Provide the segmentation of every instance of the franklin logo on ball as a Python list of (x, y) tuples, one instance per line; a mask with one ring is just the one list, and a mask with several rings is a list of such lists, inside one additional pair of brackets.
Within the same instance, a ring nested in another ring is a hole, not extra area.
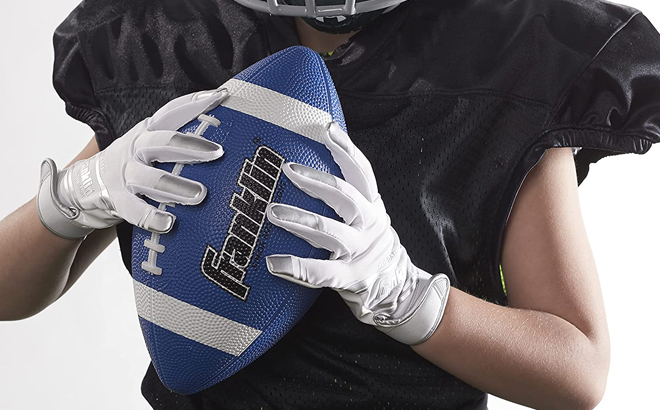
[(220, 287), (243, 301), (247, 299), (250, 288), (244, 281), (247, 268), (253, 256), (255, 248), (266, 219), (265, 213), (267, 205), (271, 202), (281, 173), (281, 167), (284, 163), (284, 158), (272, 149), (266, 146), (260, 146), (257, 150), (252, 161), (245, 159), (237, 183), (242, 189), (241, 194), (233, 193), (229, 206), (236, 212), (231, 221), (226, 238), (220, 251), (207, 244), (201, 264), (201, 271), (203, 275)]

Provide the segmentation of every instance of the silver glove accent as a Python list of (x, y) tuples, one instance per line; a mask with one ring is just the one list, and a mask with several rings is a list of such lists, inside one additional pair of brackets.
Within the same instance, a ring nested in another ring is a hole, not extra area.
[[(378, 330), (403, 343), (410, 345), (414, 345), (419, 344), (427, 340), (436, 330), (444, 314), (450, 290), (450, 282), (448, 277), (444, 274), (435, 274), (423, 284), (418, 284), (418, 288), (421, 288), (420, 295), (416, 297), (413, 306), (402, 318), (394, 319), (378, 314), (374, 316), (374, 322)], [(428, 329), (427, 333), (420, 338), (418, 329)]]
[(56, 235), (69, 239), (78, 239), (83, 238), (95, 229), (76, 223), (74, 220), (79, 217), (80, 211), (74, 207), (69, 207), (65, 205), (59, 200), (58, 189), (59, 184), (57, 167), (55, 163), (52, 159), (48, 158), (41, 163), (40, 182), (40, 186), (37, 197), (37, 209), (40, 220), (44, 226)]

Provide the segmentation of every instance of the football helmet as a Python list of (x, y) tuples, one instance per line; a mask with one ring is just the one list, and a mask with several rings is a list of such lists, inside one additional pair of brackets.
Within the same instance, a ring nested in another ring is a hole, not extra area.
[(255, 10), (275, 15), (295, 17), (302, 17), (304, 21), (317, 30), (336, 34), (357, 31), (382, 14), (390, 11), (406, 0), (234, 0), (239, 4)]

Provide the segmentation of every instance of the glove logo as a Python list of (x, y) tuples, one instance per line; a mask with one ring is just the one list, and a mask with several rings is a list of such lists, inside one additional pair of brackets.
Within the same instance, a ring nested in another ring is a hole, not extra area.
[(251, 288), (244, 283), (247, 268), (254, 254), (255, 248), (266, 219), (266, 207), (272, 201), (281, 173), (281, 168), (285, 161), (283, 157), (269, 147), (263, 145), (258, 147), (252, 160), (246, 158), (238, 178), (237, 185), (243, 189), (241, 193), (233, 193), (229, 207), (236, 212), (231, 221), (226, 238), (220, 251), (207, 244), (201, 263), (201, 271), (203, 275), (214, 283), (234, 296), (245, 301)]
[(79, 176), (80, 180), (79, 187), (80, 195), (83, 199), (87, 197), (93, 193), (93, 184), (92, 177), (91, 173), (89, 169), (89, 163), (85, 161), (82, 165), (81, 170)]

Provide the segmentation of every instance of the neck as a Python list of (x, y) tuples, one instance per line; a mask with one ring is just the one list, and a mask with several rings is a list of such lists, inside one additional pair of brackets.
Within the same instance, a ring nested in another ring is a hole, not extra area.
[(297, 30), (301, 45), (308, 47), (317, 52), (328, 52), (333, 51), (348, 40), (352, 36), (357, 32), (352, 32), (344, 34), (334, 34), (321, 32), (313, 28), (304, 22), (301, 17), (296, 17), (295, 20)]

